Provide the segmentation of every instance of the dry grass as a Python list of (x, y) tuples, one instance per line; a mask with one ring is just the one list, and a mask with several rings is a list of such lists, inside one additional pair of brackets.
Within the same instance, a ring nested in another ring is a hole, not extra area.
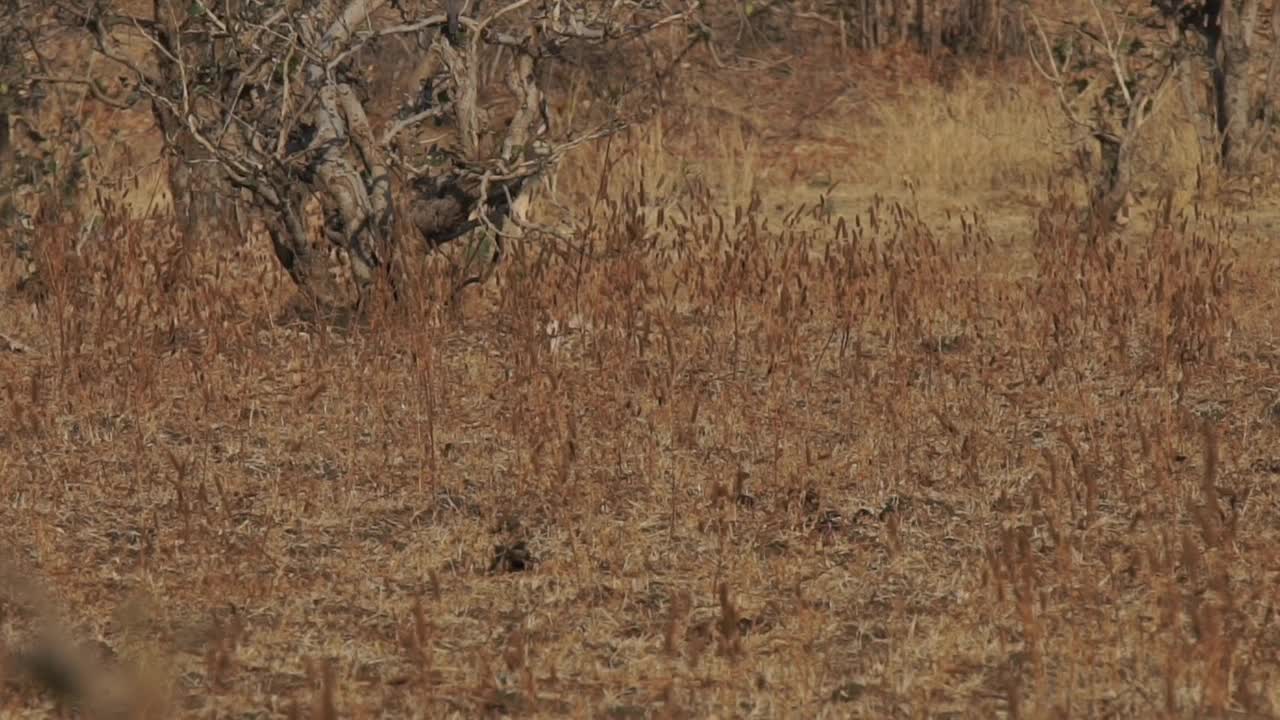
[[(675, 123), (611, 146), (563, 175), (563, 194), (585, 199), (571, 220), (580, 249), (564, 254), (546, 239), (522, 242), (486, 288), (443, 307), (446, 280), (425, 282), (402, 303), (341, 327), (292, 321), (287, 283), (258, 246), (215, 252), (177, 239), (165, 225), (115, 221), (77, 250), (72, 230), (47, 227), (42, 284), (7, 297), (0, 327), (31, 348), (0, 354), (0, 483), (5, 566), (0, 599), (4, 716), (43, 717), (77, 705), (94, 717), (1187, 717), (1274, 717), (1280, 710), (1280, 640), (1273, 609), (1280, 566), (1280, 410), (1273, 328), (1277, 252), (1237, 227), (1180, 209), (1117, 238), (1079, 238), (1066, 201), (1044, 197), (1035, 215), (1011, 224), (998, 204), (936, 222), (928, 194), (845, 209), (844, 218), (772, 179), (784, 140), (705, 124), (696, 138)], [(880, 179), (906, 173), (943, 192), (993, 189), (1002, 173), (1047, 173), (1050, 157), (1014, 138), (1008, 157), (992, 158), (985, 133), (1015, 132), (1005, 119), (965, 126), (938, 109), (976, 114), (998, 91), (967, 78), (959, 96), (914, 89), (882, 118), (915, 118), (919, 133), (880, 124), (904, 163), (883, 175), (845, 176), (853, 196), (898, 190)], [(670, 148), (717, 142), (728, 157), (679, 158)], [(855, 149), (830, 159), (832, 173), (859, 161)], [(932, 153), (903, 145), (948, 136)]]
[(997, 84), (966, 69), (944, 85), (922, 84), (909, 90), (912, 102), (904, 104), (900, 97), (872, 103), (872, 126), (867, 132), (875, 146), (886, 148), (870, 179), (873, 186), (889, 186), (908, 178), (922, 193), (935, 198), (976, 197), (987, 200), (1041, 198), (1048, 180), (1061, 169), (1063, 119), (1038, 83), (1025, 80)]

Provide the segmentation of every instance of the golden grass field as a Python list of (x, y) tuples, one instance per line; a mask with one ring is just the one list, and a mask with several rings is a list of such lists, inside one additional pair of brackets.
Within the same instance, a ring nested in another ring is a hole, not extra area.
[(557, 178), (575, 248), (535, 239), (517, 245), (489, 282), (447, 304), (447, 274), (424, 275), (403, 300), (346, 323), (308, 322), (264, 241), (220, 246), (177, 236), (164, 220), (110, 219), (86, 242), (69, 227), (44, 227), (39, 283), (4, 288), (0, 330), (11, 347), (0, 355), (0, 645), (0, 717), (217, 718), (583, 717), (588, 718), (1275, 718), (1280, 711), (1280, 371), (1277, 219), (1263, 198), (1227, 200), (1187, 184), (1185, 143), (1173, 128), (1152, 131), (1150, 187), (1130, 225), (1102, 238), (1080, 235), (1072, 212), (1082, 187), (1050, 98), (1026, 75), (976, 66), (939, 83), (900, 72), (902, 59), (882, 56), (792, 65), (790, 74), (694, 74), (686, 108), (574, 156)]

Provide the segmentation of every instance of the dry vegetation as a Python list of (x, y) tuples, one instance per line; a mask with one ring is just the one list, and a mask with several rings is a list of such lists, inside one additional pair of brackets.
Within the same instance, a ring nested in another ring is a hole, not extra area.
[(532, 239), (516, 247), (488, 284), (446, 304), (452, 281), (439, 258), (409, 296), (342, 325), (308, 322), (263, 241), (230, 248), (179, 237), (167, 222), (112, 216), (87, 240), (68, 227), (43, 227), (39, 280), (7, 290), (0, 325), (12, 348), (0, 354), (0, 494), (3, 498), (0, 715), (13, 716), (172, 717), (1275, 717), (1280, 711), (1280, 629), (1274, 616), (1280, 563), (1280, 352), (1274, 337), (1280, 251), (1267, 241), (1268, 217), (1199, 204), (1150, 202), (1131, 226), (1106, 237), (1080, 236), (1051, 112), (1033, 88), (977, 68), (940, 86), (887, 74), (870, 59), (807, 58), (749, 85), (730, 70), (691, 80), (685, 111), (578, 154), (558, 179), (577, 247)]

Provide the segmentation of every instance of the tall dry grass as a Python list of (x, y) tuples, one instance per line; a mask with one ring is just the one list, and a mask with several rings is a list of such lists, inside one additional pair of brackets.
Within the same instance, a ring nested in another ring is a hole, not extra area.
[(1056, 111), (1051, 99), (1030, 75), (1007, 82), (991, 82), (991, 78), (966, 69), (945, 84), (919, 84), (903, 90), (901, 96), (870, 100), (870, 125), (862, 131), (868, 143), (880, 151), (876, 162), (863, 169), (873, 187), (893, 186), (906, 177), (924, 194), (934, 198), (959, 197), (989, 198), (1043, 192), (1048, 181), (1064, 167), (1065, 119)]
[[(562, 176), (562, 192), (583, 195), (555, 220), (563, 238), (532, 234), (512, 244), (490, 283), (454, 295), (447, 258), (405, 259), (400, 301), (377, 297), (362, 316), (320, 323), (295, 307), (265, 248), (210, 250), (159, 224), (114, 215), (86, 242), (74, 221), (44, 227), (40, 283), (6, 295), (0, 319), (31, 351), (0, 353), (0, 488), (4, 573), (0, 588), (0, 706), (10, 716), (183, 717), (525, 717), (1274, 716), (1280, 703), (1273, 620), (1279, 420), (1270, 321), (1275, 250), (1250, 245), (1252, 266), (1237, 261), (1249, 232), (1205, 207), (1171, 206), (1128, 234), (1083, 235), (1069, 194), (1046, 197), (1024, 233), (993, 231), (1009, 208), (998, 201), (946, 217), (923, 193), (891, 200), (898, 185), (863, 184), (841, 199), (744, 178), (746, 140), (726, 131), (723, 156), (682, 157), (671, 149), (719, 136), (672, 137), (674, 123), (616, 139)], [(920, 187), (958, 193), (962, 180), (916, 173)], [(937, 118), (937, 132), (966, 132)]]

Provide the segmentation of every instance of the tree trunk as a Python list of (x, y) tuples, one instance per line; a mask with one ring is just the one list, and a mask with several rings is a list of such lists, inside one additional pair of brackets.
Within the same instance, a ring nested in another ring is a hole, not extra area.
[[(238, 228), (234, 227), (234, 213), (227, 198), (220, 195), (215, 188), (227, 186), (218, 163), (200, 161), (208, 159), (208, 152), (193, 139), (180, 118), (153, 104), (153, 116), (166, 141), (168, 161), (168, 181), (175, 215), (181, 232), (188, 238), (215, 235), (226, 241), (238, 235)], [(157, 36), (168, 54), (194, 64), (192, 49), (177, 42), (179, 30), (187, 21), (189, 6), (174, 0), (153, 0), (154, 18), (160, 30)], [(162, 62), (160, 66), (160, 82), (177, 87), (184, 81), (174, 63)], [(207, 100), (195, 96), (192, 101), (196, 115), (209, 111)]]
[(1178, 71), (1177, 83), (1182, 103), (1199, 141), (1201, 163), (1212, 164), (1214, 161), (1216, 132), (1213, 119), (1203, 110), (1205, 97), (1204, 88), (1199, 81), (1199, 68), (1196, 57), (1190, 56)]
[(12, 153), (10, 138), (10, 127), (9, 116), (7, 112), (0, 111), (0, 177), (12, 177), (14, 173), (12, 165), (13, 151)]
[(996, 53), (1003, 52), (1002, 24), (1000, 15), (1001, 9), (999, 0), (986, 0), (983, 7), (984, 21), (983, 35), (985, 45), (989, 52)]
[(1216, 111), (1222, 161), (1228, 173), (1236, 174), (1244, 171), (1247, 164), (1252, 110), (1251, 73), (1251, 53), (1258, 12), (1258, 0), (1222, 0), (1217, 23), (1217, 39), (1213, 41), (1216, 63), (1214, 75)]
[(1103, 172), (1102, 178), (1095, 189), (1091, 214), (1095, 222), (1106, 224), (1111, 223), (1122, 208), (1131, 185), (1132, 175), (1132, 141), (1124, 140), (1107, 133), (1097, 133), (1095, 138), (1099, 145)]
[(331, 266), (327, 254), (312, 247), (301, 204), (305, 200), (301, 194), (293, 194), (284, 199), (268, 226), (271, 242), (277, 258), (303, 296), (330, 310), (353, 306), (359, 299), (356, 289), (343, 284), (331, 271)]
[(173, 204), (174, 215), (183, 234), (190, 239), (216, 242), (228, 246), (239, 240), (241, 236), (235, 220), (234, 200), (218, 192), (217, 188), (226, 188), (226, 183), (219, 165), (209, 160), (208, 153), (179, 128), (174, 128), (175, 122), (170, 118), (160, 123), (167, 137), (173, 137), (173, 148), (168, 161), (168, 178)]
[(926, 42), (926, 29), (928, 24), (926, 20), (926, 0), (915, 0), (913, 23), (915, 41), (918, 47), (923, 47)]
[[(345, 98), (350, 103), (354, 99), (346, 97), (352, 92), (348, 86), (331, 83), (325, 66), (334, 50), (343, 46), (352, 33), (384, 0), (352, 0), (345, 7), (339, 17), (332, 22), (322, 37), (313, 60), (306, 65), (305, 74), (308, 85), (317, 88), (316, 107), (312, 114), (316, 130), (311, 147), (319, 148), (316, 173), (338, 212), (342, 225), (343, 240), (350, 255), (353, 269), (361, 283), (371, 282), (373, 270), (377, 263), (375, 250), (381, 243), (381, 236), (386, 217), (379, 217), (362, 175), (353, 165), (346, 152), (347, 144), (351, 139), (349, 119), (342, 109)], [(350, 119), (354, 125), (368, 125), (361, 112), (360, 117)], [(385, 172), (378, 182), (386, 182)]]
[(932, 56), (940, 52), (942, 43), (943, 19), (943, 10), (937, 0), (935, 0), (929, 4), (928, 15), (929, 34), (928, 49), (928, 53)]

